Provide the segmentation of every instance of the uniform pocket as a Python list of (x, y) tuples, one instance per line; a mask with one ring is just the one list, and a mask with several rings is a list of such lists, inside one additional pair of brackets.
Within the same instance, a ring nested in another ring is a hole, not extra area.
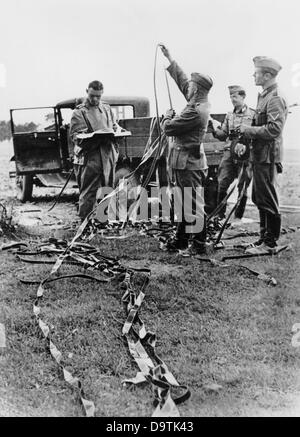
[(253, 144), (252, 153), (253, 151), (253, 160), (259, 163), (266, 163), (270, 162), (270, 144), (266, 143), (267, 144), (256, 144), (258, 145)]
[(200, 145), (197, 147), (193, 147), (189, 152), (191, 157), (197, 160), (200, 159)]
[(257, 111), (256, 114), (256, 124), (257, 126), (261, 126), (267, 124), (267, 115), (266, 111)]
[(243, 119), (243, 120), (242, 124), (247, 126), (251, 126), (253, 121), (253, 117), (249, 116), (245, 116)]
[(184, 151), (180, 150), (176, 150), (173, 156), (174, 156), (174, 164), (175, 162), (174, 168), (179, 169), (185, 169), (186, 167), (187, 162), (188, 158), (188, 153)]

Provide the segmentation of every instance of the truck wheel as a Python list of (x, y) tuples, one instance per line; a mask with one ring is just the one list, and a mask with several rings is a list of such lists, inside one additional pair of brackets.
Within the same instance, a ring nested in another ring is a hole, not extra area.
[(16, 183), (17, 199), (21, 201), (23, 203), (27, 201), (31, 200), (33, 187), (33, 176), (31, 175), (23, 175), (21, 176), (16, 176)]

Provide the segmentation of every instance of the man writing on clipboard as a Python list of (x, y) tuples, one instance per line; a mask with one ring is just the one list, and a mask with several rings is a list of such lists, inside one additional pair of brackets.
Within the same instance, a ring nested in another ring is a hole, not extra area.
[(70, 124), (70, 135), (74, 145), (74, 169), (79, 189), (79, 208), (78, 212), (82, 222), (93, 209), (96, 199), (97, 190), (101, 187), (113, 187), (115, 168), (118, 157), (116, 145), (113, 135), (95, 135), (89, 138), (78, 138), (83, 133), (91, 133), (100, 130), (117, 131), (118, 127), (112, 110), (109, 104), (101, 102), (101, 98), (103, 93), (103, 84), (99, 81), (92, 81), (88, 86), (87, 91), (87, 96), (84, 102), (76, 107), (73, 112)]

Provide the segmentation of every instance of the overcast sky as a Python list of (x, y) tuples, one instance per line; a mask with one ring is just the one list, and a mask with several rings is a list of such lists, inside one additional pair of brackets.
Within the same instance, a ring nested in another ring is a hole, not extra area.
[[(197, 71), (209, 74), (215, 80), (211, 94), (212, 112), (225, 112), (231, 108), (227, 86), (238, 83), (246, 87), (249, 106), (256, 107), (257, 92), (261, 89), (254, 86), (252, 58), (257, 55), (266, 55), (276, 58), (284, 67), (277, 79), (290, 104), (300, 101), (300, 0), (151, 0), (8, 0), (2, 0), (0, 22), (0, 119), (9, 119), (9, 107), (52, 105), (61, 100), (84, 94), (87, 83), (97, 78), (104, 83), (105, 93), (109, 95), (140, 95), (149, 97), (153, 115), (155, 111), (154, 102), (153, 79), (154, 57), (157, 43), (162, 42), (169, 47), (172, 54), (188, 74)], [(169, 107), (163, 69), (168, 63), (159, 54), (157, 78), (160, 114)], [(295, 142), (297, 134), (295, 127), (300, 124), (300, 107), (294, 109), (287, 127)], [(171, 89), (175, 109), (180, 110), (185, 103), (172, 82)]]

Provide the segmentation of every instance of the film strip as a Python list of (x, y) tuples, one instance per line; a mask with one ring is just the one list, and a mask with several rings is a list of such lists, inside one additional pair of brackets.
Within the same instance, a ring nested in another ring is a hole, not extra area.
[[(155, 351), (156, 335), (148, 331), (139, 316), (139, 312), (145, 297), (145, 290), (149, 282), (151, 273), (150, 269), (126, 268), (121, 265), (118, 259), (104, 256), (94, 247), (86, 243), (73, 242), (71, 249), (64, 240), (57, 240), (52, 238), (44, 244), (38, 246), (34, 251), (26, 246), (14, 246), (14, 249), (20, 249), (16, 254), (25, 256), (28, 262), (28, 257), (39, 255), (53, 255), (57, 258), (48, 276), (41, 282), (28, 279), (22, 279), (22, 283), (39, 283), (35, 301), (33, 307), (33, 313), (40, 330), (47, 343), (48, 350), (56, 363), (66, 383), (76, 391), (87, 417), (95, 416), (95, 406), (93, 402), (86, 398), (81, 381), (63, 366), (63, 354), (52, 340), (50, 328), (46, 321), (41, 316), (41, 301), (45, 295), (47, 283), (57, 281), (64, 278), (77, 277), (95, 280), (101, 282), (110, 282), (116, 279), (120, 282), (120, 288), (122, 292), (122, 301), (126, 310), (126, 319), (122, 328), (122, 335), (126, 339), (129, 350), (140, 370), (134, 379), (123, 380), (123, 384), (137, 384), (147, 381), (152, 385), (154, 396), (154, 409), (153, 417), (180, 416), (177, 405), (190, 397), (190, 392), (187, 387), (178, 383), (163, 361), (158, 356)], [(72, 275), (55, 276), (64, 262), (75, 262), (87, 270), (100, 271), (105, 277), (98, 278), (93, 275), (77, 273)], [(133, 282), (136, 275), (140, 274), (143, 278), (143, 283), (140, 290), (136, 292)], [(33, 263), (44, 260), (31, 259)]]
[[(140, 370), (134, 378), (124, 380), (122, 384), (140, 384), (148, 381), (152, 386), (154, 397), (154, 411), (151, 417), (179, 417), (180, 415), (177, 405), (183, 402), (189, 398), (191, 394), (190, 390), (185, 386), (179, 384), (166, 365), (157, 354), (155, 350), (156, 341), (156, 337), (154, 333), (147, 331), (144, 323), (139, 316), (139, 311), (145, 296), (144, 290), (149, 281), (150, 272), (144, 271), (147, 275), (141, 290), (137, 294), (132, 285), (132, 272), (127, 272), (124, 280), (121, 285), (124, 290), (122, 300), (127, 309), (127, 318), (123, 326), (122, 334), (126, 339), (130, 353), (136, 362)], [(177, 395), (174, 394), (174, 390), (184, 392)]]

